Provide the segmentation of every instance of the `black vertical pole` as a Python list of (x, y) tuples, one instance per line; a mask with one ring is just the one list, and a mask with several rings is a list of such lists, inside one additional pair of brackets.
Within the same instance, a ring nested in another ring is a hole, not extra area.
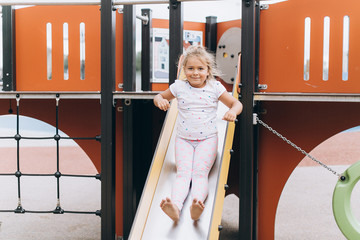
[(129, 100), (125, 100), (125, 104), (123, 106), (123, 169), (123, 233), (124, 239), (127, 239), (129, 235), (134, 217), (135, 217), (136, 206), (134, 180), (133, 172), (134, 168), (134, 154), (133, 150), (134, 132), (133, 116), (134, 114), (133, 103)]
[(12, 91), (16, 90), (15, 71), (15, 10), (10, 6), (2, 6), (3, 24), (3, 91)]
[(113, 10), (113, 4), (112, 0), (101, 0), (101, 240), (115, 239), (115, 155), (115, 113), (113, 104), (113, 94), (115, 83), (115, 13)]
[[(253, 239), (258, 239), (258, 233), (257, 229), (258, 223), (258, 155), (259, 127), (257, 124), (254, 128), (254, 164), (253, 171), (254, 169), (253, 196), (253, 234)], [(254, 91), (257, 92), (259, 83), (259, 61), (260, 39), (260, 5), (258, 0), (255, 4), (255, 82)], [(254, 106), (254, 112), (258, 113), (259, 106), (260, 102)]]
[(259, 60), (260, 42), (260, 4), (256, 4), (255, 9), (255, 57), (255, 88), (254, 86), (255, 91), (258, 91), (259, 79)]
[[(134, 168), (134, 104), (131, 99), (125, 99), (123, 106), (123, 234), (124, 240), (128, 238), (136, 211), (136, 197), (135, 193), (134, 176), (133, 174)], [(123, 67), (124, 91), (135, 91), (136, 68), (135, 67), (135, 22), (136, 18), (135, 7), (131, 5), (124, 6), (123, 23), (124, 38), (123, 39), (124, 44), (123, 47)]]
[(135, 91), (136, 83), (136, 51), (135, 47), (136, 35), (136, 10), (135, 6), (131, 5), (124, 5), (123, 14), (123, 30), (124, 34), (123, 41), (123, 74), (124, 88), (123, 86), (124, 91)]
[(205, 36), (205, 45), (207, 49), (214, 53), (216, 53), (217, 45), (217, 17), (213, 16), (210, 16), (206, 17)]
[(169, 0), (169, 33), (170, 37), (169, 44), (170, 45), (169, 52), (169, 84), (173, 83), (177, 76), (177, 64), (179, 56), (182, 54), (183, 50), (183, 5), (176, 0)]
[(153, 50), (152, 31), (152, 10), (150, 9), (142, 9), (142, 16), (144, 16), (148, 17), (148, 22), (146, 23), (142, 22), (142, 42), (141, 63), (141, 89), (144, 91), (149, 91), (151, 90), (152, 70), (153, 64), (152, 66), (153, 58), (152, 60), (153, 54), (152, 55)]
[(250, 240), (254, 239), (254, 234), (256, 226), (254, 226), (254, 216), (255, 212), (254, 199), (254, 144), (253, 129), (253, 97), (255, 77), (255, 10), (256, 0), (242, 0), (242, 25), (241, 44), (242, 54), (241, 79), (242, 83), (241, 94), (244, 109), (240, 117), (240, 129), (241, 133), (240, 138), (240, 163), (239, 190), (240, 194), (239, 235), (239, 239)]

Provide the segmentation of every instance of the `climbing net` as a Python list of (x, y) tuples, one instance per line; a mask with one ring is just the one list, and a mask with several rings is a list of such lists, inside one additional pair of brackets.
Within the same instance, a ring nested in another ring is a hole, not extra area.
[[(101, 136), (89, 137), (67, 137), (59, 135), (59, 129), (58, 125), (59, 121), (59, 94), (56, 95), (56, 118), (55, 135), (47, 137), (27, 137), (20, 134), (20, 120), (20, 97), (17, 93), (16, 98), (16, 132), (15, 136), (0, 136), (0, 139), (15, 139), (16, 143), (16, 169), (15, 173), (0, 173), (0, 177), (3, 176), (15, 176), (17, 179), (17, 191), (18, 201), (16, 209), (10, 209), (0, 210), (0, 212), (28, 213), (45, 213), (62, 214), (66, 213), (83, 214), (94, 214), (101, 217), (101, 210), (91, 211), (76, 211), (66, 210), (61, 207), (60, 182), (60, 177), (72, 177), (93, 178), (101, 180), (101, 174), (91, 175), (84, 175), (68, 174), (64, 174), (60, 172), (60, 158), (59, 156), (60, 140), (64, 139), (81, 140), (90, 140), (101, 141)], [(51, 174), (29, 173), (25, 173), (21, 172), (20, 149), (20, 143), (22, 139), (40, 140), (53, 139), (56, 143), (56, 172)], [(57, 194), (57, 200), (56, 207), (52, 210), (46, 210), (42, 211), (34, 210), (26, 210), (22, 207), (21, 188), (21, 176), (37, 177), (48, 176), (53, 176), (56, 178)], [(10, 109), (9, 113), (12, 113), (11, 107)]]

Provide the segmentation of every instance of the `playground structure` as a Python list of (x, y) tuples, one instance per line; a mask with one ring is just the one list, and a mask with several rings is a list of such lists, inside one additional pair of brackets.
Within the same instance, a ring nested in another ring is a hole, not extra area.
[[(228, 28), (241, 26), (241, 80), (239, 97), (244, 106), (235, 133), (232, 159), (228, 182), (229, 191), (236, 192), (240, 198), (240, 214), (239, 233), (242, 239), (272, 239), (274, 235), (275, 214), (278, 201), (286, 181), (303, 156), (265, 129), (254, 124), (254, 114), (308, 152), (324, 140), (341, 131), (358, 125), (359, 112), (354, 111), (360, 100), (358, 76), (359, 62), (356, 58), (360, 49), (356, 44), (358, 32), (356, 28), (358, 3), (354, 0), (340, 6), (332, 1), (291, 0), (268, 6), (252, 0), (242, 0), (242, 20), (220, 23), (210, 16), (205, 24), (184, 22), (182, 14), (183, 9), (181, 1), (134, 1), (130, 2), (96, 1), (64, 3), (44, 0), (35, 2), (25, 1), (0, 1), (3, 6), (4, 63), (3, 90), (0, 94), (1, 114), (9, 113), (9, 99), (12, 109), (19, 107), (19, 113), (41, 120), (59, 128), (73, 138), (91, 159), (98, 170), (101, 181), (101, 212), (93, 211), (101, 217), (101, 239), (113, 239), (115, 235), (128, 237), (143, 188), (164, 116), (154, 108), (151, 100), (157, 92), (167, 87), (168, 83), (151, 82), (152, 47), (149, 40), (152, 27), (169, 28), (169, 84), (175, 80), (177, 73), (176, 61), (183, 48), (183, 29), (202, 31), (205, 44), (211, 51), (220, 52), (219, 40)], [(143, 38), (142, 53), (142, 92), (136, 92), (135, 87), (134, 4), (142, 3), (169, 3), (170, 19), (166, 21), (151, 19), (151, 11), (144, 10)], [(25, 4), (48, 5), (14, 10), (10, 5)], [(46, 31), (48, 25), (52, 33), (52, 47), (48, 46)], [(86, 47), (81, 45), (81, 26), (84, 22)], [(68, 211), (59, 204), (53, 207), (61, 213)], [(79, 136), (97, 139), (102, 141), (82, 141)], [(123, 12), (114, 11), (115, 5), (124, 5)], [(68, 42), (63, 39), (64, 29), (68, 31)], [(64, 47), (68, 43), (69, 52), (64, 54)], [(52, 62), (49, 66), (49, 48)], [(85, 50), (86, 59), (81, 53)]]

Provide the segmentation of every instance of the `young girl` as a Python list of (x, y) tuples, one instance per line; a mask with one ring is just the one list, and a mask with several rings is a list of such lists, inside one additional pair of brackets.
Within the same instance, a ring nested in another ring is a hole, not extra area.
[(201, 46), (190, 46), (184, 55), (183, 63), (183, 67), (186, 78), (185, 80), (177, 80), (165, 91), (155, 96), (154, 101), (155, 106), (164, 111), (168, 110), (170, 106), (169, 101), (176, 97), (178, 101), (178, 120), (177, 133), (175, 143), (175, 149), (177, 173), (175, 181), (173, 185), (171, 197), (162, 200), (160, 206), (165, 213), (174, 221), (178, 221), (183, 205), (183, 203), (187, 196), (191, 185), (192, 204), (190, 208), (191, 218), (198, 221), (205, 207), (204, 202), (208, 194), (208, 175), (216, 158), (218, 137), (217, 132), (216, 119), (218, 100), (225, 104), (229, 109), (223, 117), (223, 120), (230, 121), (234, 121), (238, 115), (242, 110), (242, 104), (228, 93), (223, 85), (213, 77), (216, 73), (214, 56), (208, 52)]

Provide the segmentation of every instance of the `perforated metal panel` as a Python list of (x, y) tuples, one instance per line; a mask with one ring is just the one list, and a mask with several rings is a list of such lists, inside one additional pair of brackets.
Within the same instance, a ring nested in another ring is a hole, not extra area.
[(234, 82), (236, 74), (236, 67), (238, 59), (238, 56), (241, 51), (241, 29), (237, 27), (233, 27), (225, 31), (225, 32), (221, 37), (218, 43), (216, 55), (216, 61), (219, 69), (221, 70), (222, 74), (221, 78), (227, 83), (231, 84)]

